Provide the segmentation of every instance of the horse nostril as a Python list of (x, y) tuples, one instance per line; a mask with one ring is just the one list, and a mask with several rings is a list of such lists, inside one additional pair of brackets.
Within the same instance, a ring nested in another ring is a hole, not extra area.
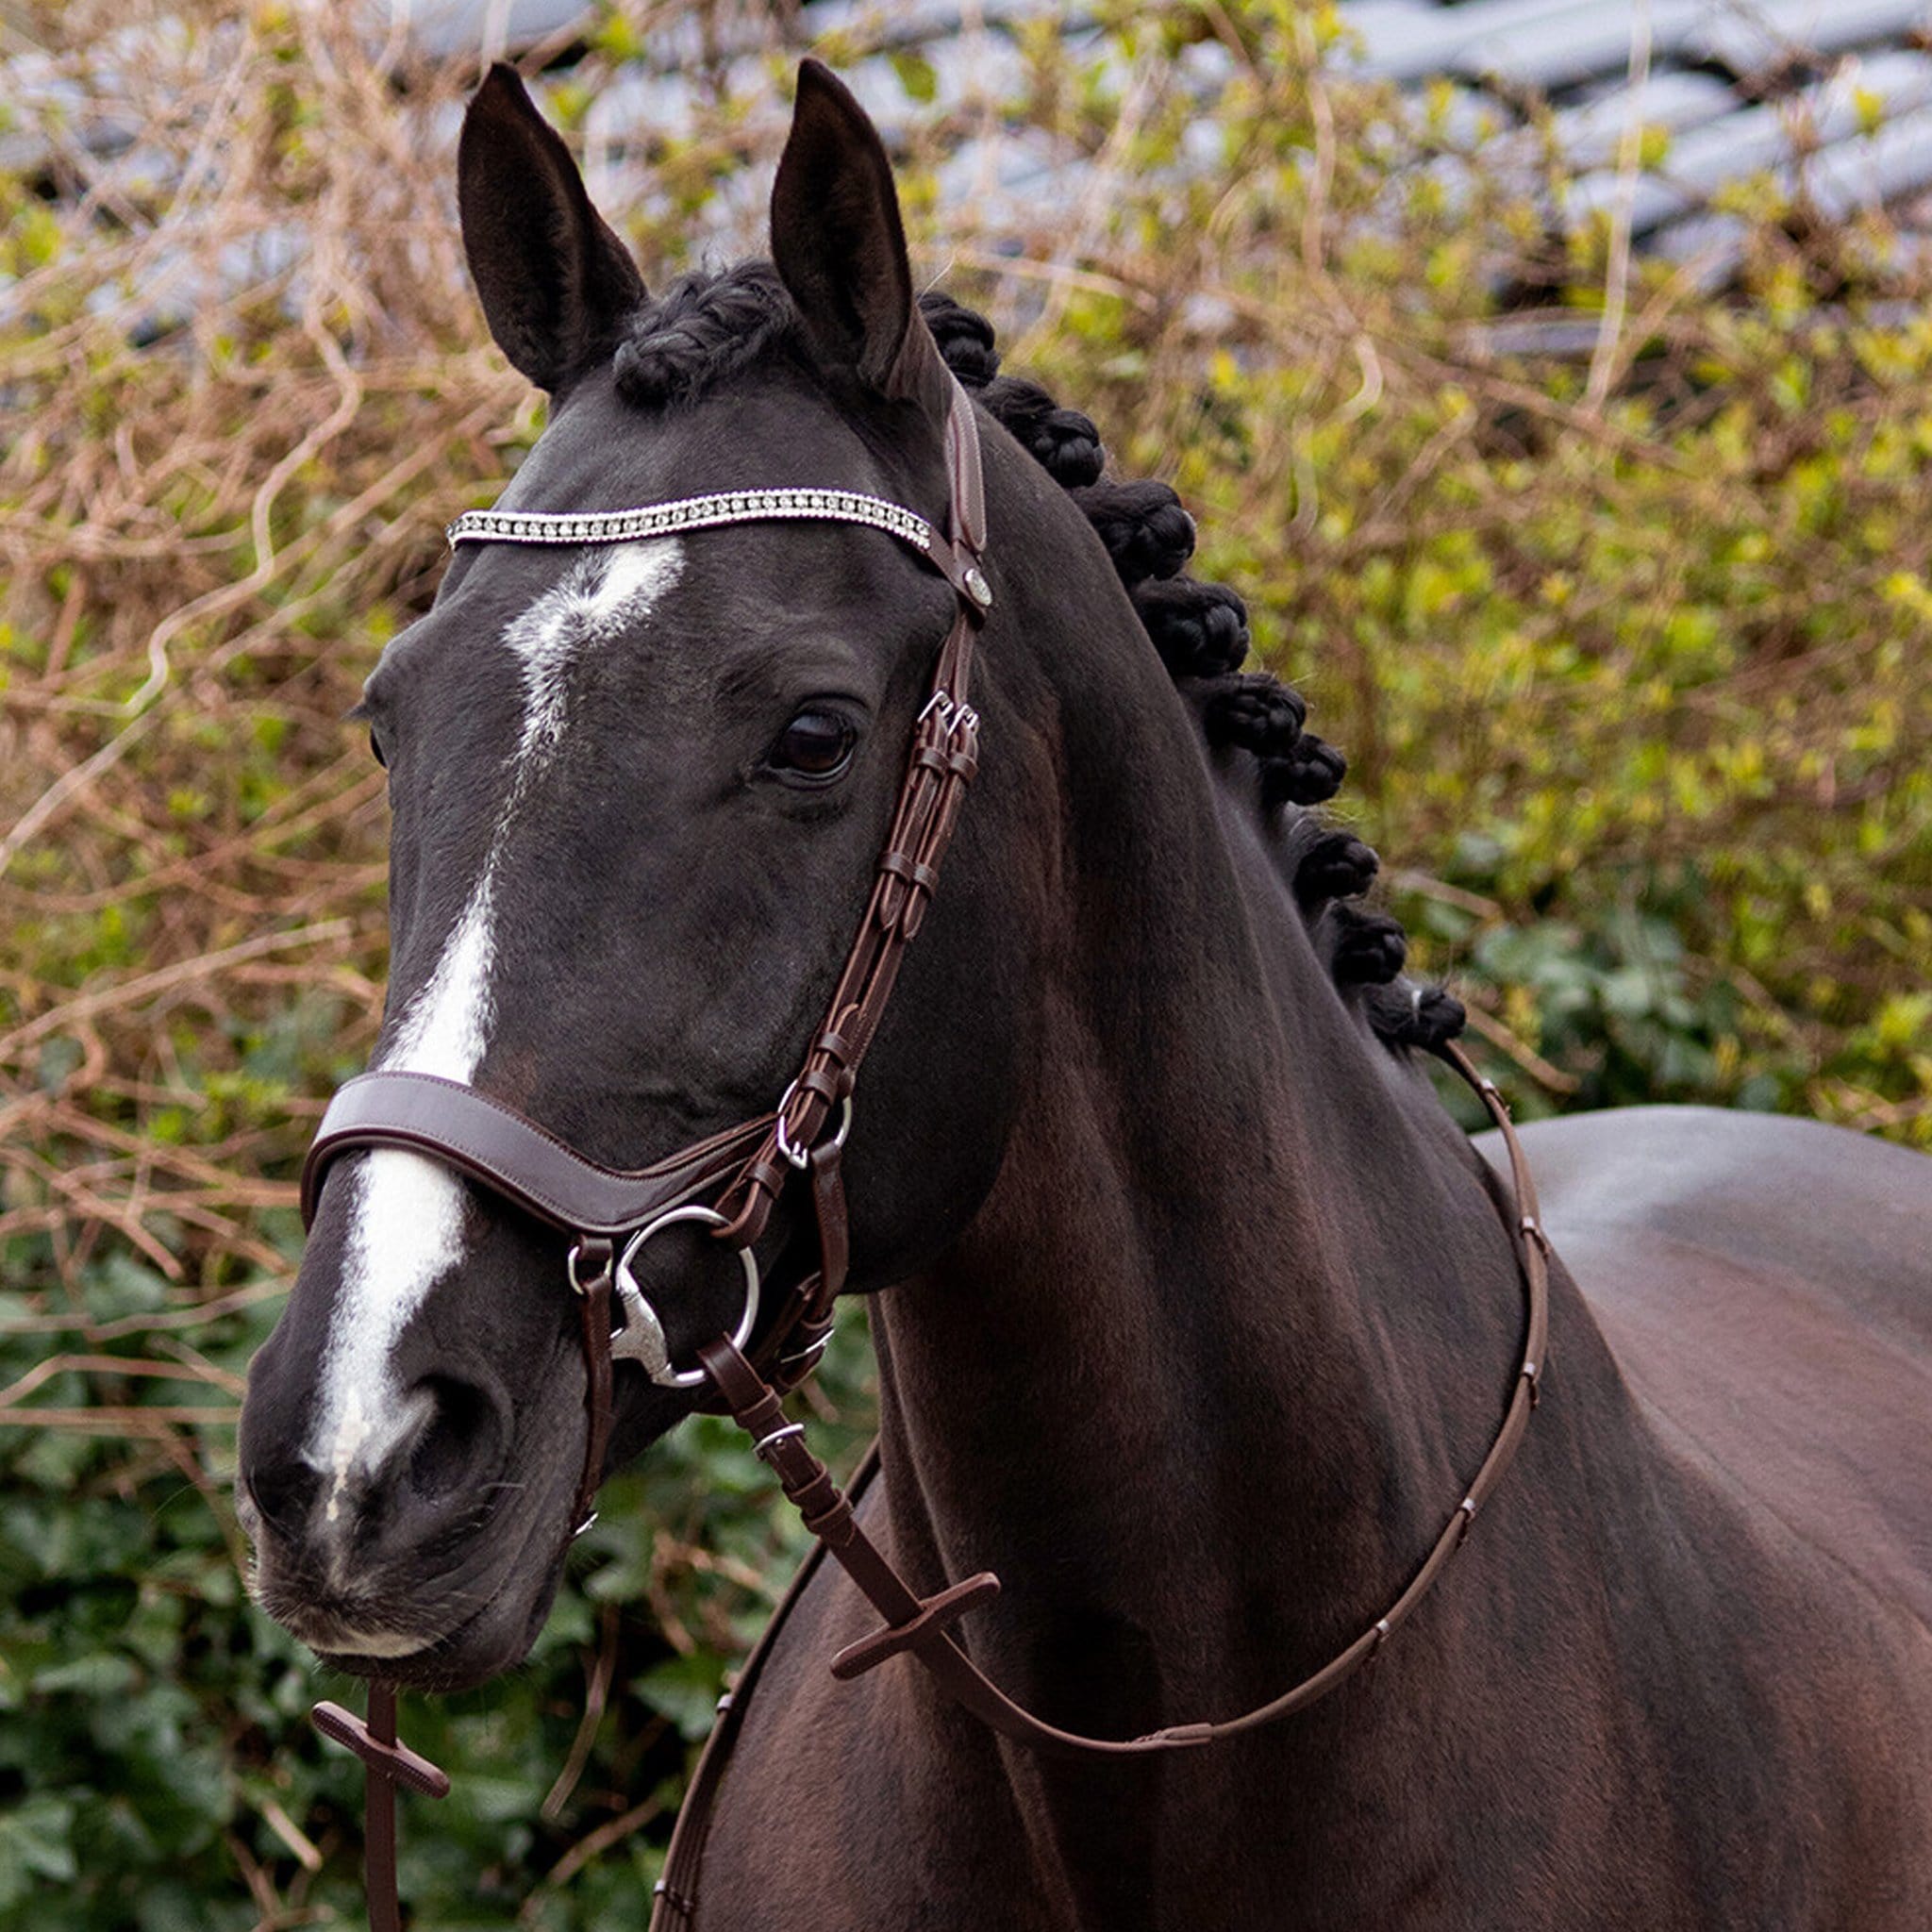
[(317, 1498), (323, 1474), (299, 1457), (284, 1460), (264, 1462), (245, 1471), (245, 1484), (267, 1527), (287, 1538), (298, 1536)]
[(408, 1486), (424, 1499), (438, 1499), (449, 1493), (485, 1466), (494, 1429), (494, 1410), (486, 1392), (473, 1385), (445, 1376), (429, 1376), (418, 1384), (416, 1392), (429, 1402), (432, 1412), (410, 1455), (408, 1475)]

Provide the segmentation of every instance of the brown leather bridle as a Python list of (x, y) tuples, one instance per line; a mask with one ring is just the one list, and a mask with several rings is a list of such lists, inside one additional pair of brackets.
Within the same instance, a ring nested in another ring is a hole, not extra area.
[[(1267, 1704), (1230, 1720), (1173, 1725), (1126, 1740), (1086, 1738), (1059, 1729), (1019, 1706), (973, 1664), (950, 1626), (1000, 1589), (989, 1572), (922, 1597), (863, 1531), (849, 1500), (783, 1413), (782, 1397), (812, 1372), (828, 1338), (850, 1252), (841, 1159), (858, 1074), (934, 891), (977, 756), (978, 720), (968, 701), (974, 641), (993, 595), (982, 563), (987, 533), (977, 430), (970, 400), (954, 381), (943, 440), (950, 497), (945, 535), (898, 505), (843, 491), (733, 491), (640, 509), (582, 515), (475, 512), (452, 525), (451, 541), (594, 544), (744, 522), (800, 519), (870, 524), (904, 541), (945, 576), (958, 602), (914, 729), (908, 765), (862, 924), (800, 1070), (772, 1112), (726, 1129), (641, 1170), (618, 1171), (590, 1161), (514, 1108), (457, 1081), (381, 1069), (348, 1082), (334, 1097), (307, 1157), (301, 1189), (305, 1221), (312, 1221), (330, 1163), (352, 1149), (405, 1147), (458, 1170), (566, 1236), (568, 1278), (579, 1297), (586, 1368), (587, 1442), (570, 1534), (588, 1524), (609, 1439), (614, 1355), (733, 1415), (819, 1541), (800, 1585), (828, 1552), (881, 1613), (882, 1627), (833, 1657), (834, 1676), (852, 1678), (904, 1652), (917, 1658), (944, 1692), (1002, 1736), (1054, 1754), (1111, 1758), (1193, 1748), (1249, 1732), (1308, 1707), (1368, 1663), (1437, 1580), (1511, 1461), (1538, 1396), (1547, 1329), (1547, 1246), (1524, 1158), (1496, 1089), (1451, 1044), (1441, 1054), (1479, 1092), (1509, 1150), (1527, 1315), (1523, 1355), (1503, 1420), (1484, 1462), (1419, 1569), (1385, 1612), (1326, 1665)], [(695, 1221), (740, 1253), (746, 1278), (745, 1308), (734, 1331), (699, 1346), (694, 1369), (673, 1364), (657, 1314), (630, 1277), (630, 1261), (665, 1226)], [(393, 1785), (441, 1796), (449, 1781), (395, 1738), (393, 1685), (372, 1682), (368, 1723), (332, 1703), (315, 1707), (317, 1728), (358, 1752), (369, 1767), (368, 1896), (373, 1932), (395, 1932)], [(689, 1924), (710, 1804), (763, 1643), (724, 1712), (679, 1819), (651, 1924)], [(808, 1178), (818, 1239), (818, 1266), (764, 1312), (754, 1247), (794, 1173)]]

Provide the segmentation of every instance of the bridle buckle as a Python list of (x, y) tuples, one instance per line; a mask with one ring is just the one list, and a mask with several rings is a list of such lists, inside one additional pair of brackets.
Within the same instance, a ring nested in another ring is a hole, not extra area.
[[(778, 1152), (795, 1169), (802, 1172), (807, 1169), (815, 1146), (825, 1143), (820, 1142), (800, 1148), (791, 1139), (787, 1124), (787, 1112), (796, 1093), (799, 1082), (795, 1078), (788, 1086), (778, 1105), (775, 1117), (774, 1139)], [(853, 1096), (848, 1092), (841, 1100), (838, 1127), (829, 1144), (836, 1150), (842, 1149), (851, 1129), (854, 1108)]]
[(573, 1291), (581, 1298), (591, 1295), (599, 1285), (610, 1281), (613, 1257), (613, 1244), (607, 1237), (586, 1235), (572, 1245), (567, 1257), (567, 1274)]

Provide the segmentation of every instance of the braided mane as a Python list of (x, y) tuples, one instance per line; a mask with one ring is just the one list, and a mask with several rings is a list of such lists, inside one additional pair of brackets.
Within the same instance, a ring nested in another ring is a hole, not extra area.
[[(1183, 575), (1195, 545), (1195, 525), (1173, 490), (1158, 481), (1106, 479), (1104, 447), (1093, 423), (1029, 380), (1001, 375), (993, 327), (985, 317), (935, 291), (920, 296), (921, 310), (952, 373), (1054, 478), (1086, 515), (1111, 558), (1144, 628), (1208, 743), (1253, 758), (1259, 809), (1282, 817), (1280, 851), (1293, 896), (1327, 971), (1375, 1037), (1392, 1049), (1431, 1048), (1457, 1036), (1466, 1022), (1463, 1006), (1444, 989), (1406, 979), (1407, 940), (1396, 918), (1360, 904), (1378, 872), (1377, 855), (1354, 834), (1324, 822), (1319, 809), (1340, 789), (1347, 765), (1342, 754), (1307, 728), (1303, 697), (1271, 673), (1241, 671), (1250, 644), (1245, 604), (1234, 589)], [(770, 263), (748, 262), (715, 275), (686, 275), (640, 312), (613, 358), (618, 391), (633, 405), (662, 407), (694, 399), (768, 349), (795, 340), (799, 324), (790, 297)]]

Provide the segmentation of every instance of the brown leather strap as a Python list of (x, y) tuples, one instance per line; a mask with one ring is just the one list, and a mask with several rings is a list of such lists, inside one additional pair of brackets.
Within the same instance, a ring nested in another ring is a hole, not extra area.
[(614, 1237), (632, 1230), (740, 1170), (749, 1150), (770, 1133), (772, 1116), (741, 1123), (639, 1171), (613, 1170), (590, 1161), (525, 1115), (466, 1084), (421, 1073), (379, 1070), (352, 1078), (334, 1094), (306, 1158), (301, 1186), (305, 1225), (312, 1221), (330, 1164), (345, 1152), (377, 1146), (401, 1147), (429, 1156), (474, 1177), (544, 1222), (574, 1234)]
[(611, 1314), (614, 1249), (608, 1239), (595, 1238), (580, 1241), (571, 1254), (569, 1267), (573, 1286), (579, 1297), (583, 1351), (586, 1367), (586, 1449), (572, 1515), (571, 1538), (581, 1535), (595, 1519), (594, 1499), (602, 1479), (611, 1424), (612, 1405)]
[[(1437, 1540), (1399, 1596), (1357, 1640), (1319, 1669), (1268, 1703), (1228, 1720), (1172, 1725), (1141, 1737), (1116, 1740), (1079, 1737), (1047, 1724), (1013, 1702), (967, 1657), (950, 1632), (952, 1622), (997, 1592), (997, 1580), (986, 1573), (922, 1600), (872, 1541), (795, 1425), (784, 1426), (778, 1398), (739, 1352), (722, 1340), (700, 1350), (700, 1358), (818, 1541), (763, 1638), (702, 1758), (676, 1826), (650, 1932), (677, 1932), (693, 1924), (698, 1877), (710, 1818), (752, 1681), (786, 1614), (829, 1552), (885, 1618), (884, 1627), (839, 1653), (831, 1667), (841, 1678), (856, 1675), (904, 1651), (916, 1657), (944, 1692), (999, 1734), (1058, 1757), (1114, 1757), (1205, 1746), (1280, 1721), (1325, 1697), (1374, 1658), (1439, 1579), (1508, 1468), (1538, 1402), (1548, 1343), (1548, 1245), (1527, 1161), (1498, 1090), (1450, 1042), (1440, 1054), (1476, 1091), (1502, 1134), (1511, 1169), (1517, 1216), (1513, 1227), (1527, 1311), (1524, 1345), (1505, 1413), (1487, 1457)], [(865, 1478), (876, 1468), (875, 1446)]]
[[(702, 1750), (675, 1825), (661, 1877), (656, 1888), (650, 1932), (681, 1932), (692, 1924), (700, 1866), (718, 1789), (728, 1763), (744, 1710), (771, 1653), (785, 1629), (793, 1609), (814, 1581), (828, 1555), (825, 1544), (813, 1542), (745, 1661), (718, 1704), (718, 1718)], [(879, 1471), (879, 1455), (876, 1441), (868, 1447), (850, 1482), (849, 1494), (855, 1505), (866, 1494)]]
[(920, 931), (966, 791), (977, 770), (978, 719), (968, 701), (976, 632), (993, 597), (979, 562), (987, 529), (978, 435), (970, 401), (956, 381), (945, 428), (950, 547), (936, 541), (931, 556), (959, 594), (959, 606), (935, 664), (927, 701), (918, 722), (906, 774), (863, 922), (799, 1075), (789, 1090), (773, 1128), (721, 1205), (730, 1221), (720, 1236), (743, 1245), (758, 1239), (783, 1183), (780, 1142), (794, 1149), (816, 1147), (832, 1109), (847, 1101), (890, 998), (904, 951)]
[(821, 1269), (815, 1292), (805, 1313), (808, 1320), (829, 1320), (835, 1300), (844, 1288), (849, 1261), (848, 1212), (842, 1179), (842, 1149), (835, 1142), (824, 1143), (814, 1149), (808, 1160), (815, 1217), (820, 1242)]
[(396, 1725), (396, 1690), (392, 1682), (374, 1678), (369, 1684), (367, 1722), (337, 1704), (324, 1701), (312, 1708), (311, 1721), (324, 1737), (355, 1752), (365, 1765), (365, 1889), (371, 1932), (400, 1932), (394, 1790), (399, 1783), (424, 1795), (439, 1799), (447, 1795), (451, 1785), (446, 1774), (398, 1740)]
[(745, 1164), (720, 1208), (730, 1219), (721, 1236), (743, 1246), (758, 1240), (783, 1185), (788, 1171), (783, 1150), (817, 1147), (834, 1108), (848, 1101), (895, 983), (904, 953), (920, 930), (977, 761), (978, 718), (960, 695), (969, 671), (974, 620), (962, 608), (936, 667), (931, 695), (919, 722), (907, 774), (885, 847), (880, 855), (866, 915), (802, 1068), (765, 1139)]

